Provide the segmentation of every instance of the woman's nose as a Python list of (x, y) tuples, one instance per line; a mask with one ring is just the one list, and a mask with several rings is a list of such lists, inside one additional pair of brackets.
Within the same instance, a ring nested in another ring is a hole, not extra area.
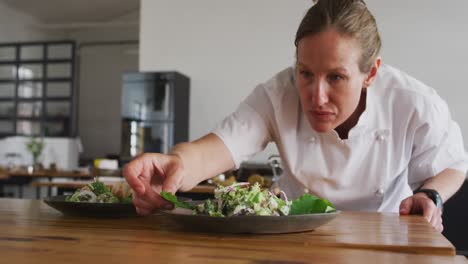
[(329, 102), (327, 87), (325, 86), (327, 85), (322, 82), (318, 82), (314, 84), (313, 83), (312, 92), (312, 96), (313, 104), (316, 106), (321, 106)]

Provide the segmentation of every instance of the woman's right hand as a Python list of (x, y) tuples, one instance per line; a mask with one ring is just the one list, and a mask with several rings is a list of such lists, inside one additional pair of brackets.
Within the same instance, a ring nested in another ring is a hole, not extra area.
[(123, 171), (123, 175), (130, 186), (134, 191), (133, 202), (139, 215), (148, 215), (160, 208), (169, 209), (173, 208), (172, 204), (164, 199), (159, 195), (161, 191), (165, 191), (174, 193), (181, 188), (185, 175), (182, 160), (176, 155), (169, 155), (154, 153), (146, 153), (135, 159), (126, 165)]
[(212, 133), (192, 142), (179, 143), (171, 150), (170, 154), (147, 153), (140, 156), (125, 166), (123, 174), (130, 186), (134, 191), (133, 201), (138, 213), (142, 215), (147, 215), (152, 213), (159, 208), (169, 209), (174, 206), (165, 200), (159, 195), (161, 191), (166, 191), (175, 194), (176, 191), (189, 191), (200, 182), (234, 167), (235, 165), (230, 152), (221, 139), (213, 133)]

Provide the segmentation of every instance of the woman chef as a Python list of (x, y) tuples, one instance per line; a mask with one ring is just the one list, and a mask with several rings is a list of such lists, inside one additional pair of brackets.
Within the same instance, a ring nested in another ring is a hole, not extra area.
[(436, 230), (443, 231), (441, 205), (460, 188), (465, 178), (468, 161), (459, 127), (452, 119), (446, 104), (433, 89), (403, 72), (382, 63), (379, 53), (381, 42), (375, 20), (362, 0), (320, 0), (308, 10), (296, 33), (296, 63), (258, 86), (239, 106), (237, 110), (222, 121), (213, 132), (193, 142), (177, 144), (169, 154), (147, 153), (129, 163), (124, 170), (124, 176), (135, 192), (134, 203), (139, 213), (145, 215), (161, 207), (172, 207), (157, 194), (162, 190), (173, 192), (189, 190), (200, 182), (239, 165), (257, 152), (262, 151), (269, 142), (276, 143), (284, 166), (284, 173), (279, 182), (281, 189), (294, 198), (306, 191), (328, 199), (340, 210), (357, 210), (395, 212), (402, 214), (423, 214)]

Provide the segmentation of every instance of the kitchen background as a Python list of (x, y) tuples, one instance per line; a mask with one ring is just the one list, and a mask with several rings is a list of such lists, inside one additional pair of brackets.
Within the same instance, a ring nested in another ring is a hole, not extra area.
[(116, 2), (111, 0), (90, 1), (55, 1), (51, 0), (43, 1), (24, 0), (16, 1), (5, 0), (0, 2), (0, 42), (6, 42), (72, 40), (76, 42), (75, 78), (76, 104), (77, 109), (76, 122), (76, 133), (81, 140), (82, 148), (81, 158), (88, 159), (119, 153), (121, 138), (121, 97), (122, 73), (138, 71), (138, 49), (140, 4), (138, 0)]
[[(300, 20), (311, 4), (311, 0), (245, 0), (231, 1), (209, 0), (186, 1), (178, 0), (77, 0), (73, 1), (51, 0), (0, 0), (0, 43), (70, 40), (75, 42), (75, 91), (73, 113), (75, 120), (72, 125), (71, 139), (48, 139), (43, 160), (64, 164), (70, 169), (76, 169), (79, 163), (84, 164), (94, 159), (118, 155), (121, 151), (122, 126), (121, 121), (122, 74), (130, 72), (145, 71), (178, 71), (190, 77), (189, 139), (193, 140), (207, 133), (225, 116), (234, 111), (238, 104), (259, 83), (265, 81), (284, 68), (294, 63), (294, 35)], [(454, 118), (460, 124), (467, 147), (468, 135), (468, 118), (466, 107), (468, 63), (468, 18), (465, 13), (468, 8), (468, 0), (441, 1), (437, 0), (395, 0), (391, 1), (367, 0), (367, 4), (377, 19), (383, 40), (382, 60), (407, 72), (436, 89), (447, 102)], [(13, 146), (25, 145), (20, 139), (0, 139), (0, 156), (4, 155)], [(452, 240), (457, 242), (457, 247), (468, 249), (465, 237), (454, 233), (467, 234), (467, 230), (452, 229)], [(271, 144), (265, 151), (253, 158), (252, 162), (265, 162), (269, 156), (276, 153), (275, 147)], [(464, 204), (466, 193), (454, 198), (459, 207)], [(447, 213), (444, 221), (466, 219), (467, 215), (457, 215), (447, 218)], [(53, 146), (67, 146), (65, 151), (51, 151)], [(24, 197), (34, 197), (33, 190), (26, 188)], [(462, 220), (451, 226), (465, 226)], [(447, 210), (462, 212), (467, 210)]]
[[(120, 121), (121, 73), (135, 71), (158, 71), (177, 70), (191, 77), (190, 120), (189, 139), (195, 139), (210, 131), (222, 118), (234, 110), (239, 102), (258, 84), (294, 62), (293, 37), (298, 24), (305, 11), (311, 4), (311, 0), (282, 1), (256, 0), (225, 1), (207, 0), (191, 1), (169, 0), (85, 1), (23, 0), (1, 0), (0, 5), (0, 42), (39, 41), (67, 39), (77, 41), (78, 93), (78, 131), (83, 147), (82, 158), (94, 158), (120, 152)], [(460, 124), (464, 137), (468, 139), (468, 122), (464, 96), (466, 83), (468, 54), (467, 19), (463, 12), (468, 9), (468, 2), (461, 0), (446, 2), (433, 0), (393, 1), (368, 0), (367, 4), (377, 18), (383, 40), (383, 60), (408, 72), (436, 89), (449, 105), (455, 120)], [(261, 161), (276, 151), (273, 145), (253, 159)]]

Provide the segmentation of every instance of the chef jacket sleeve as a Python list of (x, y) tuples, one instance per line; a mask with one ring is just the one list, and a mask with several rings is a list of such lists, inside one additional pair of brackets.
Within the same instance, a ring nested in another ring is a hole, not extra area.
[(452, 120), (451, 116), (446, 103), (435, 93), (422, 103), (423, 107), (414, 113), (413, 122), (415, 125), (412, 154), (409, 166), (409, 183), (412, 188), (415, 189), (422, 185), (427, 179), (435, 176), (444, 170), (450, 168), (466, 173), (468, 166), (468, 157), (464, 148), (464, 144), (460, 128), (456, 122)]
[(271, 101), (264, 87), (259, 84), (254, 90), (238, 107), (236, 111), (225, 118), (212, 132), (218, 136), (229, 150), (237, 169), (242, 162), (247, 160), (257, 153), (263, 150), (271, 140), (271, 123), (273, 110)]

